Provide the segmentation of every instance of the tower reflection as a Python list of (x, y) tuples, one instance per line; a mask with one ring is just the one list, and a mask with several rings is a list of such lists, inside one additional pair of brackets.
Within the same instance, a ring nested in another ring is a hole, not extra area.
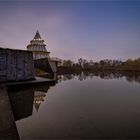
[(43, 102), (46, 95), (51, 85), (52, 87), (54, 84), (49, 85), (47, 84), (43, 85), (38, 85), (26, 88), (27, 87), (14, 87), (8, 88), (8, 93), (12, 109), (14, 115), (15, 121), (18, 120), (31, 116), (33, 112), (33, 106), (35, 107), (36, 111), (38, 111), (41, 104)]
[(30, 87), (24, 86), (14, 86), (6, 88), (7, 87), (1, 87), (0, 90), (1, 97), (0, 104), (0, 111), (3, 113), (0, 113), (0, 139), (20, 139), (19, 136), (16, 125), (15, 121), (31, 116), (33, 113), (33, 106), (35, 107), (37, 111), (38, 111), (41, 104), (45, 99), (44, 99), (50, 87), (56, 85), (54, 84), (41, 84), (43, 85), (29, 86)]

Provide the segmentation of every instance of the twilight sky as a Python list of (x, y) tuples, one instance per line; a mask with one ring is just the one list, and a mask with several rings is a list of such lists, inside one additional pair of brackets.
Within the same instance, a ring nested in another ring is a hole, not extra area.
[(140, 1), (138, 0), (83, 0), (55, 0), (51, 1), (45, 0), (1, 0), (0, 3), (0, 47), (22, 49), (26, 49), (26, 47), (34, 36), (37, 30), (39, 30), (41, 36), (45, 41), (47, 45), (47, 50), (51, 52), (51, 56), (60, 58), (65, 59), (69, 59), (76, 60), (81, 57), (89, 60), (92, 59), (95, 61), (102, 59), (118, 59), (125, 60), (129, 58), (135, 58), (140, 57)]

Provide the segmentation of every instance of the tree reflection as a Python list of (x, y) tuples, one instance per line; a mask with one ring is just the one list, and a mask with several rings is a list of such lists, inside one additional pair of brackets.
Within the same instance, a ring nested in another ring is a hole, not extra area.
[(84, 71), (82, 72), (70, 74), (58, 75), (58, 80), (59, 82), (69, 80), (76, 78), (81, 81), (86, 80), (88, 78), (93, 79), (95, 77), (100, 77), (102, 79), (119, 79), (124, 78), (129, 82), (135, 82), (140, 83), (140, 73), (136, 72), (135, 73), (133, 72), (120, 72), (104, 71), (100, 71), (92, 72)]

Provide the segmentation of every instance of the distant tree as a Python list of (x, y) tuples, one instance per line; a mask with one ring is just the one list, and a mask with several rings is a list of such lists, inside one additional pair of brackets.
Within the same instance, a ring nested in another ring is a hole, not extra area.
[(94, 64), (93, 60), (90, 60), (89, 62), (89, 66), (93, 66)]
[(96, 62), (93, 64), (97, 67), (99, 64), (100, 63)]
[(72, 67), (73, 63), (71, 60), (64, 60), (63, 62), (63, 66), (68, 67)]
[(123, 63), (126, 65), (132, 65), (133, 61), (132, 59), (129, 59)]
[(82, 65), (83, 59), (81, 58), (77, 60), (79, 61), (78, 62), (81, 67), (82, 67)]
[(82, 66), (83, 64), (83, 68), (87, 68), (88, 66), (88, 61), (85, 59), (84, 58), (82, 64), (83, 62)]
[(102, 66), (106, 65), (105, 64), (105, 61), (103, 60), (102, 60), (98, 63)]
[(136, 65), (140, 66), (140, 58), (134, 60), (135, 65)]

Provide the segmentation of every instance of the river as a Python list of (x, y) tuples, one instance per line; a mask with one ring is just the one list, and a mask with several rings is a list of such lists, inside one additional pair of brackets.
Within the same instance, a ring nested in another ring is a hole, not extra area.
[(8, 92), (11, 102), (16, 122), (16, 126), (21, 139), (74, 139), (72, 138), (79, 139), (85, 138), (96, 139), (109, 139), (109, 138), (113, 139), (136, 138), (140, 138), (140, 76), (124, 76), (117, 74), (85, 74), (81, 73), (80, 75), (62, 75), (58, 77), (58, 82), (54, 85), (48, 85), (46, 84), (39, 86), (27, 88), (10, 88)]

